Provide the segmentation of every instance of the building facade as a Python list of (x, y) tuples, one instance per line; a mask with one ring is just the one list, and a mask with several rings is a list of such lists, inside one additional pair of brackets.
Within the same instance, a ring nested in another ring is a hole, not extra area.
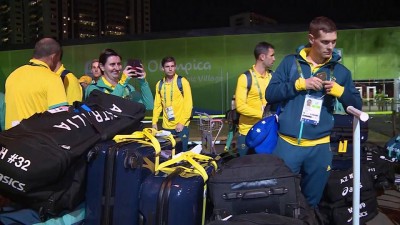
[(230, 17), (230, 27), (247, 26), (256, 26), (260, 25), (277, 24), (277, 21), (268, 17), (252, 12), (244, 12), (246, 13), (242, 13), (234, 15)]
[(0, 45), (13, 44), (25, 44), (34, 43), (37, 39), (45, 36), (50, 37), (54, 37), (60, 40), (91, 38), (106, 36), (131, 35), (151, 32), (150, 17), (150, 0), (0, 0)]

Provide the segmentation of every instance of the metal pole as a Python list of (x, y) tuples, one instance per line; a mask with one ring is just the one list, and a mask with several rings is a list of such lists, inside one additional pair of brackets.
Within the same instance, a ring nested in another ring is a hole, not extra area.
[(395, 136), (397, 134), (396, 123), (397, 114), (396, 109), (395, 99), (393, 97), (391, 105), (393, 106), (391, 108), (392, 112), (392, 136)]
[(346, 110), (348, 114), (354, 115), (353, 124), (353, 208), (353, 225), (359, 225), (360, 198), (360, 125), (359, 121), (361, 120), (365, 122), (369, 119), (369, 115), (357, 109), (352, 106), (348, 106)]

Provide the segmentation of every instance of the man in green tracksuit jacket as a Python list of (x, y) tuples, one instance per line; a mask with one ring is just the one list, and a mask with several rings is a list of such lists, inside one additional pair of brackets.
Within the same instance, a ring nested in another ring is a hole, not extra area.
[(281, 113), (279, 117), (279, 137), (277, 145), (273, 153), (283, 159), (293, 172), (302, 174), (301, 184), (303, 193), (311, 206), (316, 207), (320, 201), (324, 188), (329, 176), (330, 167), (332, 160), (332, 154), (330, 150), (330, 134), (334, 124), (332, 115), (336, 99), (345, 107), (350, 106), (361, 109), (362, 101), (359, 93), (353, 83), (350, 72), (346, 67), (339, 63), (340, 56), (335, 49), (337, 34), (336, 26), (333, 21), (325, 17), (317, 17), (311, 21), (308, 34), (309, 46), (299, 48), (296, 54), (286, 56), (278, 67), (266, 91), (266, 101), (272, 104), (281, 103)]

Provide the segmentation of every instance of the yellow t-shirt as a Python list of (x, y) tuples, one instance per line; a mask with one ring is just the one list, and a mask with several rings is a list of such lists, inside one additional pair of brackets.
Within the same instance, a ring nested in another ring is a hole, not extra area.
[[(63, 80), (63, 83), (69, 105), (71, 105), (76, 101), (82, 101), (83, 96), (82, 89), (81, 85), (80, 85), (78, 80), (76, 76), (70, 72), (70, 73), (67, 74)], [(59, 69), (56, 72), (57, 75), (61, 76), (61, 74), (65, 69), (65, 68), (62, 64)]]
[(239, 124), (239, 133), (243, 135), (247, 135), (252, 126), (262, 118), (263, 111), (263, 107), (267, 104), (265, 97), (265, 92), (268, 85), (272, 77), (270, 73), (266, 72), (267, 73), (264, 77), (255, 70), (253, 64), (253, 68), (251, 70), (252, 81), (251, 86), (249, 92), (247, 89), (247, 78), (245, 74), (241, 74), (238, 78), (235, 95), (236, 106), (236, 110), (240, 113)]
[(25, 65), (18, 68), (10, 74), (6, 81), (5, 87), (6, 93), (5, 92), (6, 112), (6, 121), (5, 128), (8, 129), (18, 124), (21, 120), (29, 117), (36, 113), (44, 112), (44, 111), (64, 105), (67, 105), (67, 100), (63, 85), (59, 76), (52, 72), (48, 66), (42, 61), (35, 59), (30, 60), (31, 65)]

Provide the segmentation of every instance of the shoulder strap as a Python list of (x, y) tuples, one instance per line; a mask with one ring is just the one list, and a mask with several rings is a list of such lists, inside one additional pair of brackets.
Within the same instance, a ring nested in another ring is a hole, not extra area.
[(184, 95), (182, 83), (182, 76), (178, 75), (177, 80), (177, 84), (180, 91), (182, 95), (183, 97)]
[(158, 93), (161, 94), (161, 89), (164, 82), (164, 79), (161, 79), (159, 82), (158, 89)]
[(70, 73), (70, 71), (66, 69), (64, 69), (61, 74), (60, 76), (62, 80), (63, 82), (65, 78), (68, 73)]
[[(294, 54), (293, 60), (294, 59), (291, 69), (289, 73), (289, 80), (294, 76), (297, 74), (295, 73), (299, 71), (298, 70), (297, 66), (298, 60)], [(297, 75), (300, 76), (300, 74)]]
[(248, 70), (243, 73), (246, 75), (247, 81), (247, 94), (248, 94), (251, 88), (252, 84), (252, 78), (251, 74), (249, 70)]

